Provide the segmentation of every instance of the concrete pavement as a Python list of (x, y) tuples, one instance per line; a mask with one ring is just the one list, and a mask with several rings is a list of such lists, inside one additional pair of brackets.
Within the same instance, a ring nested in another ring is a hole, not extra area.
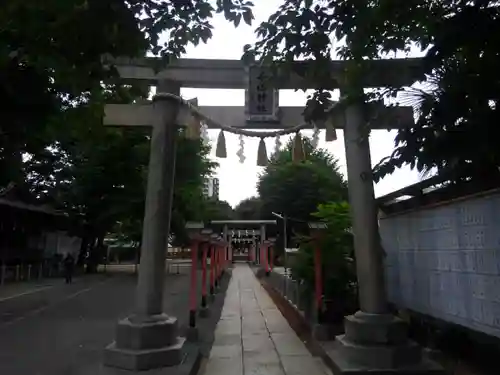
[(54, 283), (51, 283), (47, 281), (45, 282), (32, 282), (16, 283), (8, 284), (0, 286), (0, 302), (10, 299), (16, 298), (25, 295), (34, 293), (53, 287)]
[(215, 338), (208, 361), (202, 375), (326, 375), (330, 373), (320, 358), (313, 357), (295, 333), (264, 289), (260, 284), (247, 264), (235, 264), (229, 286), (226, 295), (220, 320), (215, 331)]
[[(17, 375), (73, 375), (128, 374), (130, 373), (102, 367), (102, 356), (104, 347), (113, 341), (117, 320), (130, 314), (134, 305), (136, 277), (126, 273), (111, 276), (87, 276), (76, 279), (74, 284), (66, 285), (63, 280), (55, 280), (52, 287), (35, 292), (0, 301), (0, 374)], [(189, 278), (187, 274), (172, 274), (165, 278), (165, 296), (164, 311), (178, 318), (181, 332), (185, 329), (188, 319), (188, 300)], [(167, 369), (157, 373), (168, 373)]]

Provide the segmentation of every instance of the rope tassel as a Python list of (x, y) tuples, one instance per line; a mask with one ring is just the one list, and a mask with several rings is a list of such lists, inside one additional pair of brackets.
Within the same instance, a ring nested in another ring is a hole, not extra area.
[(297, 132), (294, 140), (292, 154), (292, 161), (295, 162), (299, 162), (305, 160), (305, 153), (302, 138), (299, 132)]
[(265, 142), (263, 138), (261, 138), (259, 144), (258, 148), (257, 163), (258, 166), (267, 166), (268, 164), (268, 159), (266, 147)]
[(218, 136), (216, 147), (216, 154), (215, 152), (216, 157), (221, 158), (227, 158), (226, 142), (224, 132), (221, 130)]

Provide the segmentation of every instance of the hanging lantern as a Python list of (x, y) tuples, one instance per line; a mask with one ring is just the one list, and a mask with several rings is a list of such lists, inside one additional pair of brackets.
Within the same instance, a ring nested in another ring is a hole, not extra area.
[(293, 162), (297, 162), (304, 161), (305, 159), (305, 152), (303, 143), (302, 138), (299, 132), (297, 132), (295, 136), (294, 143), (293, 141), (292, 160)]
[(268, 159), (266, 147), (265, 143), (264, 138), (261, 138), (259, 144), (258, 148), (257, 163), (258, 166), (267, 166), (268, 164)]
[(226, 142), (223, 130), (221, 130), (218, 136), (216, 147), (216, 157), (221, 158), (227, 158)]

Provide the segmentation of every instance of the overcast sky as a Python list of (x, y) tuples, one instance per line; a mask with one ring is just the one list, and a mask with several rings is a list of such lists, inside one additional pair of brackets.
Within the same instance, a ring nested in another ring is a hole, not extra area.
[[(245, 152), (246, 160), (244, 164), (240, 164), (236, 153), (239, 147), (238, 136), (225, 133), (226, 139), (228, 159), (216, 159), (221, 164), (216, 173), (220, 181), (220, 199), (228, 201), (233, 207), (243, 199), (256, 195), (256, 185), (258, 176), (262, 169), (256, 165), (259, 138), (245, 138)], [(266, 20), (282, 1), (278, 0), (257, 1), (258, 5), (254, 8), (255, 22), (252, 28), (243, 23), (236, 29), (219, 15), (214, 21), (214, 36), (208, 43), (189, 48), (186, 57), (191, 58), (226, 59), (240, 59), (245, 44), (252, 43), (255, 39), (253, 31), (260, 22)], [(244, 90), (191, 89), (183, 88), (181, 92), (184, 98), (188, 99), (197, 97), (199, 105), (208, 106), (213, 105), (244, 106)], [(419, 181), (418, 172), (404, 168), (387, 177), (374, 186), (377, 197)], [(393, 151), (394, 131), (379, 130), (372, 132), (370, 143), (373, 165)], [(325, 144), (323, 131), (320, 137), (319, 147), (325, 148), (338, 158), (344, 174), (346, 176), (344, 145), (342, 131), (337, 131), (338, 137), (337, 141)], [(301, 106), (305, 105), (306, 94), (302, 92), (295, 92), (291, 90), (281, 90), (280, 95), (280, 106)], [(274, 148), (274, 139), (266, 139), (266, 145), (269, 154)], [(212, 130), (209, 134), (213, 142), (217, 139), (218, 131)], [(305, 135), (311, 135), (312, 131), (305, 131)], [(284, 144), (286, 140), (283, 136), (281, 142)], [(297, 119), (297, 124), (301, 123), (301, 119)]]

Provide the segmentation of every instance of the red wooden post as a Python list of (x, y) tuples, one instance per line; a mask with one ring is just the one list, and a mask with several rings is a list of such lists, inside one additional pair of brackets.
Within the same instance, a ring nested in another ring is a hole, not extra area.
[(229, 252), (230, 248), (229, 246), (226, 242), (225, 251), (225, 268), (226, 270), (229, 266), (229, 256), (230, 250)]
[(217, 271), (216, 286), (219, 287), (220, 285), (220, 279), (222, 274), (223, 262), (223, 246), (219, 244), (218, 248), (217, 267)]
[(221, 247), (221, 277), (225, 270), (226, 264), (226, 262), (227, 248), (225, 245)]
[(206, 309), (207, 305), (206, 297), (207, 293), (207, 271), (206, 267), (207, 263), (207, 255), (208, 247), (211, 245), (207, 244), (204, 244), (202, 250), (202, 290), (201, 307)]
[(222, 273), (223, 267), (223, 247), (221, 244), (219, 247), (219, 268), (218, 277), (220, 278)]
[(269, 257), (268, 259), (269, 253), (269, 247), (268, 245), (264, 245), (264, 265), (267, 276), (269, 273)]
[(218, 280), (220, 275), (220, 245), (217, 245), (216, 247), (215, 268), (215, 285), (217, 288), (218, 284)]
[(224, 274), (226, 263), (226, 259), (227, 249), (225, 245), (224, 245), (222, 246), (221, 247), (221, 262), (220, 277), (222, 277), (223, 272)]
[(211, 245), (210, 248), (210, 293), (213, 297), (214, 293), (214, 288), (215, 274), (214, 276), (215, 268), (215, 245)]
[(197, 301), (196, 303), (197, 275), (197, 262), (198, 244), (197, 240), (191, 242), (191, 281), (190, 285), (189, 308), (189, 327), (196, 327), (196, 309)]
[(314, 251), (315, 281), (315, 303), (318, 313), (321, 307), (322, 291), (322, 274), (321, 259), (321, 255), (320, 248), (317, 246)]
[(272, 271), (274, 267), (274, 247), (270, 245), (269, 247), (270, 255), (270, 271)]

